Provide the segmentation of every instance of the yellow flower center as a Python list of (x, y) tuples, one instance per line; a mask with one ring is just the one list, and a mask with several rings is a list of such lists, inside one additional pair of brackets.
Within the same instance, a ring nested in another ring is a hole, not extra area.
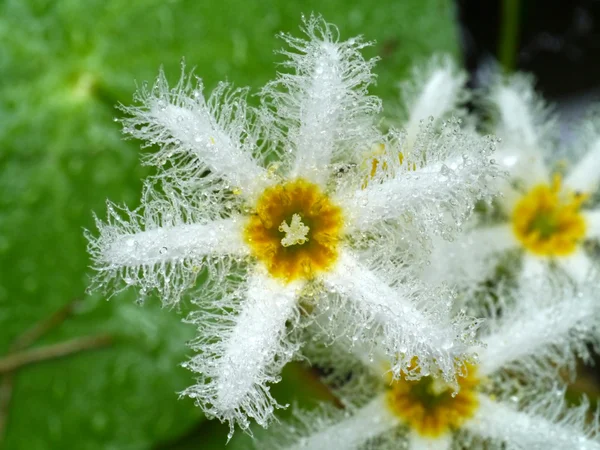
[(513, 212), (512, 218), (513, 230), (517, 238), (525, 248), (535, 254), (545, 256), (565, 256), (574, 252), (580, 242), (584, 239), (586, 231), (586, 224), (583, 216), (580, 211), (582, 203), (587, 199), (587, 195), (561, 190), (561, 180), (560, 175), (555, 175), (552, 185), (539, 185), (533, 188), (519, 200)]
[(285, 233), (285, 237), (281, 240), (281, 244), (285, 247), (293, 245), (301, 245), (305, 243), (308, 239), (307, 235), (310, 230), (310, 228), (302, 223), (302, 220), (299, 214), (294, 214), (292, 217), (291, 223), (289, 226), (284, 219), (278, 229), (281, 232)]
[(328, 196), (316, 185), (302, 179), (297, 179), (267, 188), (260, 196), (245, 228), (245, 239), (255, 257), (264, 264), (271, 275), (289, 282), (301, 278), (308, 279), (313, 277), (315, 273), (330, 269), (338, 257), (338, 246), (342, 230), (342, 216), (341, 209), (332, 203)]
[(473, 416), (478, 406), (477, 389), (480, 383), (475, 366), (468, 365), (468, 373), (463, 377), (458, 378), (459, 391), (457, 392), (440, 378), (426, 376), (417, 381), (401, 379), (390, 383), (387, 393), (387, 400), (390, 410), (410, 428), (422, 436), (432, 438), (439, 437), (448, 432), (459, 429), (465, 421)]

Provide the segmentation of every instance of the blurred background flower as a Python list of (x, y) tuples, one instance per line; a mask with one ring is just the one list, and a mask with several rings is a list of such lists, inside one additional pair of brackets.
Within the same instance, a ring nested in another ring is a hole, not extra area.
[[(600, 2), (591, 0), (559, 1), (512, 0), (481, 2), (443, 0), (319, 1), (292, 2), (273, 0), (259, 2), (171, 0), (5, 0), (0, 3), (0, 447), (12, 450), (77, 449), (224, 449), (226, 428), (217, 421), (205, 421), (190, 399), (179, 399), (175, 393), (189, 385), (192, 375), (177, 365), (191, 353), (183, 344), (195, 331), (180, 321), (182, 311), (160, 311), (160, 301), (151, 297), (141, 309), (127, 293), (111, 300), (85, 294), (91, 272), (82, 229), (94, 226), (91, 211), (102, 213), (106, 197), (134, 208), (138, 206), (141, 181), (150, 171), (139, 163), (139, 142), (122, 140), (117, 103), (131, 104), (136, 81), (153, 80), (162, 64), (170, 78), (178, 77), (183, 56), (211, 90), (223, 78), (258, 89), (271, 77), (273, 64), (284, 59), (271, 50), (282, 45), (275, 37), (276, 32), (297, 30), (301, 14), (317, 12), (338, 26), (344, 39), (359, 34), (378, 42), (364, 53), (366, 57), (379, 56), (378, 83), (371, 92), (392, 104), (399, 103), (397, 83), (409, 73), (410, 67), (435, 53), (448, 53), (460, 61), (462, 54), (472, 73), (486, 57), (497, 57), (507, 68), (533, 70), (544, 93), (551, 98), (595, 91), (600, 69), (596, 64), (600, 45)], [(301, 406), (332, 398), (311, 370), (292, 364), (283, 372), (284, 381), (272, 389), (281, 403), (296, 402)], [(249, 437), (238, 433), (227, 448), (248, 448)], [(597, 390), (590, 373), (581, 378), (587, 392)]]

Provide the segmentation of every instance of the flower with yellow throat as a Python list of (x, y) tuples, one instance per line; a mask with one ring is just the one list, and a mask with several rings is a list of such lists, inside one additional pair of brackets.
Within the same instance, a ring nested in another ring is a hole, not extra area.
[(577, 356), (591, 358), (587, 344), (598, 345), (597, 327), (600, 323), (600, 305), (597, 300), (598, 289), (590, 285), (584, 290), (574, 289), (570, 282), (546, 279), (541, 288), (531, 289), (532, 284), (526, 283), (517, 290), (497, 293), (490, 297), (483, 308), (487, 321), (480, 338), (484, 346), (478, 352), (478, 358), (459, 366), (458, 385), (451, 386), (435, 373), (428, 373), (418, 379), (408, 376), (398, 379), (390, 377), (385, 360), (354, 347), (354, 362), (343, 356), (335, 360), (334, 375), (328, 379), (336, 383), (344, 410), (328, 407), (312, 412), (296, 411), (296, 421), (277, 430), (262, 448), (275, 448), (279, 450), (380, 449), (403, 448), (410, 450), (444, 450), (452, 448), (485, 449), (494, 448), (552, 450), (573, 449), (600, 450), (600, 422), (598, 414), (591, 415), (588, 401), (584, 398), (579, 407), (568, 406), (565, 397), (565, 384), (558, 372), (571, 372)]
[(501, 194), (492, 218), (483, 222), (472, 221), (464, 233), (452, 243), (439, 242), (434, 248), (433, 265), (423, 273), (427, 281), (451, 280), (455, 282), (466, 277), (465, 285), (492, 274), (498, 263), (498, 257), (518, 249), (520, 271), (518, 276), (529, 280), (552, 269), (568, 274), (574, 282), (583, 282), (596, 265), (587, 245), (600, 237), (600, 210), (597, 206), (596, 194), (600, 183), (600, 133), (593, 120), (585, 120), (582, 127), (572, 130), (574, 137), (572, 144), (577, 148), (569, 153), (577, 157), (558, 160), (557, 155), (569, 155), (560, 143), (557, 120), (534, 91), (531, 79), (523, 75), (516, 75), (493, 84), (486, 99), (493, 121), (493, 133), (502, 140), (494, 157), (499, 166), (508, 172), (508, 178), (498, 177), (495, 181)]
[[(470, 338), (470, 326), (450, 321), (447, 311), (453, 297), (438, 297), (436, 291), (410, 278), (402, 268), (409, 264), (423, 264), (428, 254), (424, 247), (433, 234), (451, 235), (471, 212), (476, 201), (491, 197), (488, 181), (497, 171), (490, 159), (491, 141), (462, 133), (452, 125), (443, 132), (421, 132), (419, 150), (411, 153), (413, 169), (408, 177), (391, 171), (363, 188), (360, 160), (366, 150), (381, 143), (395, 144), (375, 127), (381, 102), (366, 91), (374, 79), (373, 60), (365, 60), (360, 53), (365, 44), (359, 37), (341, 42), (335, 27), (314, 16), (305, 21), (306, 39), (284, 36), (287, 43), (285, 71), (260, 91), (260, 107), (251, 107), (245, 102), (246, 91), (220, 84), (206, 100), (200, 81), (186, 75), (171, 89), (162, 73), (152, 86), (143, 86), (136, 98), (140, 105), (126, 108), (125, 132), (160, 148), (147, 159), (160, 168), (157, 175), (146, 182), (141, 207), (133, 211), (108, 204), (108, 222), (98, 221), (99, 237), (90, 236), (90, 248), (102, 286), (138, 286), (143, 294), (156, 289), (166, 305), (175, 305), (187, 290), (198, 309), (187, 319), (198, 326), (199, 336), (191, 345), (200, 353), (185, 365), (199, 374), (198, 383), (185, 391), (210, 415), (247, 428), (251, 417), (265, 427), (277, 404), (269, 392), (269, 384), (278, 381), (281, 368), (294, 357), (301, 342), (293, 341), (293, 328), (317, 315), (343, 309), (347, 314), (345, 334), (361, 341), (376, 341), (385, 348), (391, 366), (399, 368), (416, 356), (421, 371), (440, 370), (447, 379), (454, 379), (454, 362), (463, 358)], [(411, 250), (402, 255), (392, 251), (402, 241)], [(449, 170), (443, 160), (461, 160)], [(394, 260), (398, 270), (381, 270)]]

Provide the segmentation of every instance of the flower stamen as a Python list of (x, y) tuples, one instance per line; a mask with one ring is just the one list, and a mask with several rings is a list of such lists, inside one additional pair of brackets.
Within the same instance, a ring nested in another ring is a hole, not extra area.
[(310, 230), (310, 228), (302, 223), (301, 215), (294, 213), (290, 225), (287, 224), (285, 220), (281, 222), (281, 224), (278, 229), (281, 232), (285, 233), (285, 237), (281, 239), (281, 243), (285, 248), (294, 245), (301, 245), (307, 242), (308, 238), (307, 235)]

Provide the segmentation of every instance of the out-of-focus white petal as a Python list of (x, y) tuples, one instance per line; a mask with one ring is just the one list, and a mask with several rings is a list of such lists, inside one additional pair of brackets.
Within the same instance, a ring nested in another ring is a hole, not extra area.
[(546, 276), (549, 272), (549, 259), (535, 255), (526, 250), (522, 259), (522, 267), (520, 272), (518, 273), (519, 285), (531, 289), (535, 286), (545, 282)]
[(532, 89), (529, 88), (525, 91), (514, 85), (499, 85), (491, 93), (491, 99), (497, 107), (499, 114), (499, 121), (496, 126), (499, 132), (502, 137), (513, 138), (528, 147), (537, 147), (539, 140), (537, 119), (532, 109), (531, 101), (535, 99), (535, 95)]
[(317, 183), (324, 182), (328, 174), (327, 166), (337, 153), (350, 151), (357, 154), (375, 143), (374, 119), (381, 108), (381, 101), (367, 92), (368, 87), (375, 79), (371, 70), (375, 60), (365, 60), (360, 52), (367, 44), (357, 37), (340, 43), (338, 29), (319, 17), (311, 16), (305, 23), (306, 40), (286, 35), (282, 36), (293, 50), (282, 52), (290, 58), (284, 65), (294, 70), (293, 74), (280, 74), (277, 80), (265, 87), (263, 94), (273, 105), (275, 112), (273, 123), (281, 129), (283, 142), (286, 148), (291, 148), (295, 153), (291, 177), (301, 176)]
[(443, 435), (435, 438), (430, 438), (422, 436), (415, 432), (411, 431), (408, 437), (409, 442), (408, 447), (409, 450), (449, 450), (452, 445), (452, 436), (449, 432)]
[(543, 98), (535, 92), (532, 78), (521, 74), (511, 76), (507, 81), (500, 81), (492, 87), (488, 99), (497, 114), (497, 121), (495, 125), (495, 129), (499, 137), (515, 143), (520, 143), (521, 147), (539, 150), (545, 147), (543, 143), (547, 135), (555, 132), (554, 127), (556, 119), (544, 102)]
[(295, 445), (287, 448), (291, 450), (305, 449), (310, 450), (329, 450), (338, 449), (351, 450), (361, 448), (366, 441), (376, 437), (398, 426), (398, 419), (391, 414), (387, 405), (385, 396), (379, 395), (366, 405), (355, 411), (348, 417), (328, 427), (303, 438)]
[(495, 226), (474, 228), (459, 235), (451, 242), (438, 238), (434, 239), (432, 254), (430, 258), (430, 264), (424, 267), (421, 273), (421, 277), (424, 281), (438, 284), (442, 282), (457, 283), (464, 287), (480, 282), (487, 276), (491, 275), (498, 262), (497, 256), (503, 252), (517, 247), (517, 243), (510, 225), (504, 224)]
[(587, 193), (591, 193), (595, 192), (600, 182), (600, 138), (592, 143), (590, 149), (568, 173), (564, 182), (567, 187), (576, 191)]
[[(372, 271), (362, 265), (349, 252), (345, 251), (340, 255), (336, 268), (324, 277), (325, 284), (331, 291), (349, 299), (348, 332), (351, 342), (372, 339), (378, 343), (392, 361), (392, 370), (395, 376), (400, 376), (400, 371), (405, 371), (415, 356), (418, 360), (421, 374), (436, 373), (439, 369), (446, 380), (453, 381), (455, 377), (456, 364), (466, 357), (468, 347), (465, 343), (474, 332), (472, 321), (452, 323), (449, 311), (452, 302), (452, 298), (427, 298), (434, 296), (438, 291), (431, 291), (415, 282), (408, 283), (392, 288)], [(417, 304), (428, 306), (423, 310), (418, 309)]]
[(568, 256), (557, 258), (556, 262), (576, 283), (581, 283), (588, 279), (595, 265), (591, 258), (588, 256), (583, 248), (579, 248), (576, 252)]
[(532, 291), (547, 281), (547, 276), (550, 271), (550, 260), (549, 258), (536, 255), (528, 251), (525, 251), (522, 258), (522, 266), (517, 275), (518, 284), (523, 288)]
[(151, 163), (161, 166), (167, 163), (179, 169), (178, 178), (189, 177), (219, 177), (228, 181), (235, 188), (247, 195), (253, 194), (264, 182), (266, 170), (258, 165), (252, 154), (256, 147), (256, 139), (250, 133), (251, 126), (249, 122), (245, 98), (247, 90), (233, 90), (225, 83), (220, 84), (207, 101), (203, 95), (203, 87), (199, 79), (195, 84), (190, 76), (183, 75), (175, 87), (170, 88), (162, 70), (157, 80), (149, 90), (145, 85), (137, 94), (136, 98), (142, 106), (124, 107), (123, 110), (132, 116), (123, 120), (125, 132), (145, 141), (145, 145), (159, 144), (162, 150), (149, 156)]
[(425, 69), (415, 69), (411, 81), (401, 84), (403, 101), (407, 110), (408, 118), (405, 128), (407, 135), (408, 150), (412, 147), (419, 132), (421, 121), (432, 117), (436, 120), (439, 120), (456, 109), (459, 102), (467, 96), (463, 89), (466, 81), (466, 74), (458, 69), (450, 57), (433, 57)]
[(509, 172), (509, 178), (506, 180), (499, 180), (507, 184), (501, 185), (501, 192), (507, 195), (505, 209), (507, 213), (511, 213), (513, 204), (510, 200), (514, 200), (515, 193), (510, 190), (515, 182), (523, 192), (524, 192), (539, 184), (546, 184), (550, 182), (550, 172), (544, 160), (541, 152), (529, 150), (515, 143), (509, 142), (503, 142), (498, 148), (494, 154), (494, 159), (501, 168)]
[(586, 230), (586, 238), (591, 239), (596, 239), (600, 238), (600, 209), (595, 209), (593, 210), (583, 211), (587, 229)]
[[(502, 211), (509, 216), (512, 214), (517, 203), (522, 197), (526, 188), (529, 187), (529, 178), (526, 184), (520, 184), (520, 188), (518, 190), (511, 179), (505, 178), (498, 178), (494, 181), (498, 193), (497, 200)], [(539, 178), (540, 182), (532, 183), (531, 186), (538, 184), (547, 180), (544, 175)], [(500, 167), (504, 167), (502, 163), (495, 158), (495, 160), (499, 162)]]
[[(203, 352), (185, 365), (200, 374), (199, 383), (185, 390), (185, 394), (195, 399), (208, 414), (230, 422), (231, 433), (236, 422), (245, 430), (249, 425), (248, 417), (254, 418), (261, 426), (266, 426), (277, 404), (270, 394), (268, 384), (276, 381), (283, 366), (290, 361), (297, 347), (289, 342), (286, 333), (286, 321), (296, 322), (300, 319), (297, 307), (297, 291), (302, 287), (297, 283), (284, 284), (261, 272), (257, 272), (249, 279), (246, 295), (238, 315), (229, 319), (232, 323), (212, 324), (213, 330), (193, 346)], [(200, 323), (201, 335), (211, 325)], [(222, 317), (216, 321), (225, 321)], [(210, 342), (216, 338), (219, 342)]]
[(582, 428), (569, 423), (563, 424), (558, 421), (551, 421), (539, 415), (535, 415), (516, 410), (504, 403), (494, 401), (484, 395), (479, 396), (479, 406), (474, 417), (463, 426), (469, 431), (482, 437), (496, 441), (504, 442), (511, 449), (556, 450), (570, 449), (577, 450), (600, 450), (600, 444), (597, 440), (590, 438)]
[(571, 283), (559, 282), (548, 277), (543, 277), (531, 283), (523, 283), (515, 293), (512, 301), (513, 307), (503, 313), (502, 317), (487, 321), (485, 326), (489, 327), (487, 335), (481, 338), (485, 345), (479, 352), (481, 374), (487, 375), (512, 363), (524, 364), (524, 360), (529, 358), (540, 361), (551, 361), (558, 367), (567, 367), (576, 354), (587, 357), (586, 343), (598, 343), (598, 337), (595, 330), (600, 321), (600, 305), (597, 300), (597, 290), (593, 284), (582, 289), (573, 287)]
[(549, 171), (544, 159), (544, 155), (552, 144), (553, 134), (556, 133), (555, 119), (541, 97), (537, 95), (534, 89), (532, 79), (522, 75), (514, 75), (506, 81), (500, 81), (493, 86), (487, 99), (497, 118), (493, 131), (502, 141), (495, 155), (495, 159), (503, 167), (507, 168), (511, 174), (511, 178), (525, 184), (525, 189), (541, 182), (549, 182)]

